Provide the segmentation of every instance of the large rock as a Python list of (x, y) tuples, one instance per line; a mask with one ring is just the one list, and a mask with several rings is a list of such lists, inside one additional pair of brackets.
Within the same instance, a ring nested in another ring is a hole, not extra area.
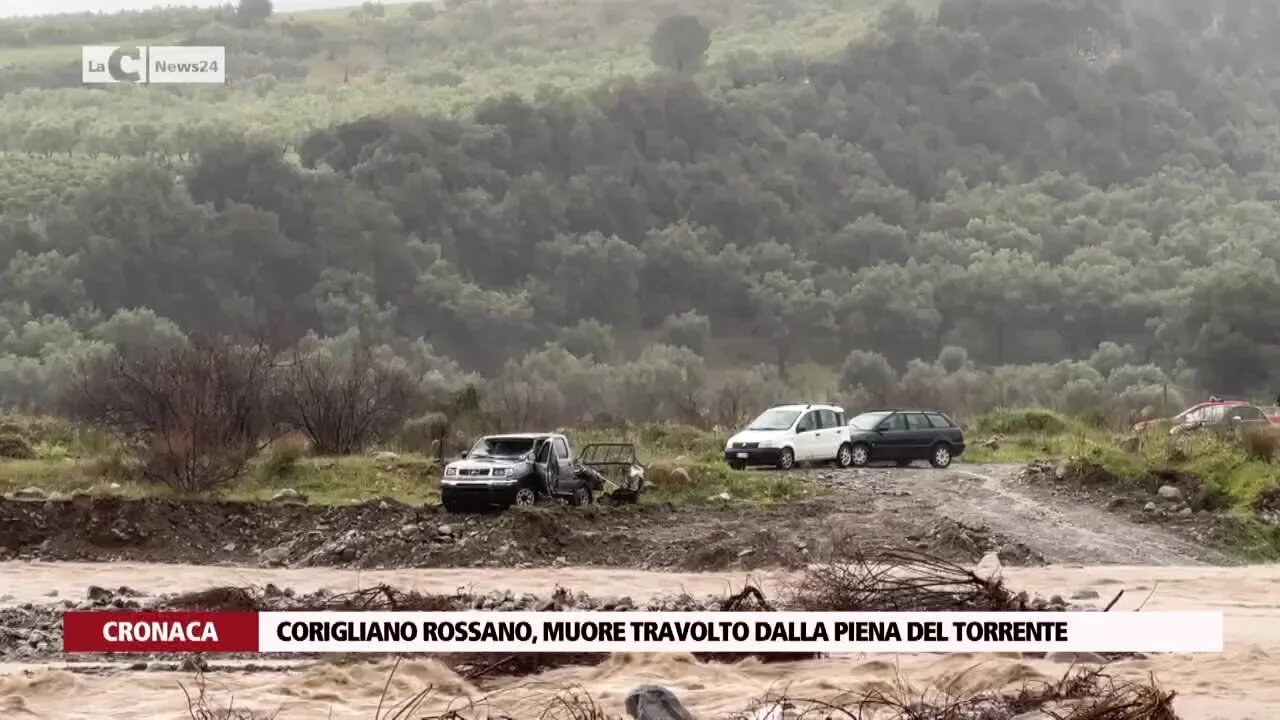
[(1003, 565), (997, 552), (987, 552), (974, 569), (974, 574), (982, 578), (995, 578), (1001, 574)]
[(1171, 485), (1161, 485), (1156, 493), (1163, 499), (1173, 501), (1180, 500), (1182, 497), (1182, 493), (1180, 489)]
[(290, 555), (290, 548), (286, 545), (280, 545), (263, 551), (260, 556), (263, 563), (270, 566), (279, 566), (287, 563)]
[(16, 500), (35, 501), (47, 500), (49, 496), (47, 492), (41, 488), (34, 486), (30, 486), (14, 492), (10, 494), (11, 498)]
[(633, 720), (694, 720), (692, 715), (672, 692), (665, 687), (654, 685), (641, 685), (629, 692), (625, 700), (625, 710)]
[(291, 488), (286, 488), (277, 492), (272, 496), (271, 501), (286, 504), (305, 504), (306, 500), (306, 496)]

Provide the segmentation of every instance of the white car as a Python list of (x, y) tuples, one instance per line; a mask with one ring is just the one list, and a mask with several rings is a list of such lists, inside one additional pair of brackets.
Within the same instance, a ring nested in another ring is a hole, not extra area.
[(725, 445), (725, 461), (734, 469), (765, 465), (787, 470), (799, 463), (818, 463), (833, 462), (840, 467), (852, 466), (853, 456), (843, 408), (824, 404), (778, 406), (767, 410), (750, 423), (747, 428), (731, 437)]

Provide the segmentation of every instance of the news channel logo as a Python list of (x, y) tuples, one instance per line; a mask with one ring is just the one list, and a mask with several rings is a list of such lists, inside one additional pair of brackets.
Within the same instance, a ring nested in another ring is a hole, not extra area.
[(82, 81), (87, 84), (182, 84), (186, 83), (221, 84), (226, 83), (225, 46), (83, 46), (82, 51)]

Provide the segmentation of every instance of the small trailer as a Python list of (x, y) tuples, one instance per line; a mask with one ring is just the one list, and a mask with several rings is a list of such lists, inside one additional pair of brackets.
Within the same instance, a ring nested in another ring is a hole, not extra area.
[(634, 443), (591, 443), (582, 448), (576, 461), (576, 471), (582, 474), (594, 491), (601, 493), (601, 499), (614, 504), (635, 504), (645, 488), (645, 467), (638, 460)]

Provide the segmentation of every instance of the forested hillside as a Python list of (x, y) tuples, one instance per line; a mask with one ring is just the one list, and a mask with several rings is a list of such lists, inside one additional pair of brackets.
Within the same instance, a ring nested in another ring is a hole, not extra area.
[[(192, 332), (261, 332), (362, 339), (442, 387), (490, 377), (494, 396), (517, 395), (559, 421), (599, 412), (714, 421), (784, 395), (851, 393), (851, 402), (935, 402), (959, 411), (1033, 401), (1075, 410), (1181, 402), (1180, 391), (1273, 395), (1280, 377), (1280, 0), (944, 0), (935, 8), (797, 0), (657, 4), (466, 0), (398, 8), (367, 5), (348, 14), (259, 19), (231, 10), (144, 14), (151, 35), (226, 43), (242, 65), (226, 89), (82, 88), (66, 67), (29, 60), (2, 70), (0, 190), (0, 403), (50, 404), (75, 359), (113, 345), (151, 345)], [(58, 27), (66, 44), (124, 32), (100, 17)], [(18, 26), (1, 40), (15, 52), (49, 39), (51, 19)], [(709, 28), (705, 48), (687, 28)]]

